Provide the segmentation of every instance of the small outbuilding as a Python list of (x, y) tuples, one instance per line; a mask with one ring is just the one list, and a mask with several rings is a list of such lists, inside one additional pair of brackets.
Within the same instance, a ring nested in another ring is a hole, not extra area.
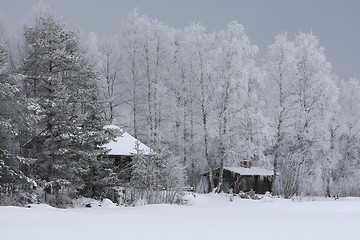
[[(224, 192), (229, 192), (230, 188), (234, 193), (238, 193), (241, 191), (246, 192), (250, 191), (254, 191), (259, 194), (263, 194), (266, 192), (271, 192), (272, 186), (272, 181), (274, 173), (273, 171), (258, 167), (252, 167), (250, 161), (242, 161), (240, 167), (224, 167), (223, 176), (223, 185), (222, 187)], [(220, 168), (213, 170), (214, 181), (214, 185), (217, 186), (219, 179)], [(208, 172), (201, 175), (208, 177)], [(212, 189), (207, 189), (210, 191)]]
[(149, 155), (153, 152), (151, 148), (147, 146), (129, 134), (121, 129), (121, 128), (115, 125), (108, 125), (103, 128), (109, 129), (113, 129), (118, 130), (121, 134), (115, 138), (115, 139), (104, 145), (102, 146), (109, 150), (110, 151), (106, 154), (108, 155), (119, 156), (132, 156), (137, 154), (137, 149), (139, 150), (141, 154), (145, 155)]
[(114, 161), (114, 164), (122, 169), (127, 169), (130, 165), (132, 157), (139, 153), (145, 156), (153, 155), (154, 151), (150, 148), (123, 130), (119, 127), (115, 125), (108, 125), (103, 128), (108, 129), (113, 129), (118, 130), (121, 134), (107, 144), (103, 145), (108, 151), (106, 155), (102, 156), (104, 158), (110, 159)]

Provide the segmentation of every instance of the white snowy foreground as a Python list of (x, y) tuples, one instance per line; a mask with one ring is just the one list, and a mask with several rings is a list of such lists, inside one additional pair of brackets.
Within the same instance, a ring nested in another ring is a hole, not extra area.
[(0, 240), (7, 240), (58, 240), (84, 239), (89, 240), (131, 239), (148, 240), (177, 240), (204, 239), (208, 240), (237, 239), (262, 239), (267, 240), (274, 239), (295, 240), (299, 239), (314, 240), (329, 240), (333, 239), (360, 240), (360, 198), (328, 199), (315, 199), (289, 200), (265, 198), (259, 201), (236, 198), (231, 203), (226, 195), (198, 194), (191, 201), (189, 205), (184, 206), (174, 205), (153, 205), (134, 207), (117, 207), (107, 203), (101, 207), (87, 208), (81, 207), (70, 209), (57, 209), (44, 205), (33, 205), (29, 208), (11, 207), (0, 207)]

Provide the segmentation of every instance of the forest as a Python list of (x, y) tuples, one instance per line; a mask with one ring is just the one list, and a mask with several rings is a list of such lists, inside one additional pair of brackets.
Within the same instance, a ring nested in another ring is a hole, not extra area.
[[(21, 35), (10, 38), (0, 24), (0, 205), (20, 205), (32, 202), (43, 202), (62, 207), (71, 205), (72, 199), (83, 197), (119, 199), (126, 189), (126, 203), (143, 200), (147, 203), (178, 202), (182, 186), (192, 186), (199, 192), (204, 192), (204, 180), (201, 173), (209, 172), (210, 185), (214, 192), (222, 192), (222, 181), (214, 185), (212, 171), (217, 168), (236, 167), (245, 159), (256, 166), (274, 170), (272, 194), (288, 198), (295, 196), (322, 196), (331, 197), (360, 196), (360, 83), (358, 79), (338, 79), (317, 38), (313, 33), (299, 33), (291, 38), (285, 33), (278, 34), (269, 46), (266, 61), (260, 64), (255, 58), (259, 48), (250, 41), (243, 25), (235, 21), (218, 31), (209, 31), (204, 25), (195, 22), (182, 29), (175, 29), (155, 19), (151, 19), (133, 10), (122, 20), (118, 34), (110, 36), (97, 36), (94, 32), (87, 37), (79, 31), (68, 30), (47, 6), (39, 6), (33, 14), (33, 18), (23, 26)], [(107, 153), (102, 146), (120, 133), (103, 127), (113, 123), (152, 148), (155, 154), (150, 157), (134, 156), (129, 181), (125, 171), (101, 156)]]

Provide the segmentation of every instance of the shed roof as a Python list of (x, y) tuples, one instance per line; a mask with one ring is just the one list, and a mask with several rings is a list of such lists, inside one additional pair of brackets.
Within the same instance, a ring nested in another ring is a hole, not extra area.
[(126, 132), (121, 130), (122, 129), (115, 125), (108, 125), (103, 128), (110, 129), (117, 129), (121, 131), (122, 132), (121, 136), (116, 137), (116, 138), (103, 146), (110, 151), (106, 154), (110, 155), (129, 156), (131, 156), (137, 154), (136, 148), (136, 144), (138, 143), (141, 154), (148, 155), (150, 155), (153, 151), (151, 148), (142, 143), (138, 140)]
[(244, 176), (272, 176), (274, 175), (274, 171), (272, 170), (268, 170), (263, 168), (257, 167), (246, 168), (242, 167), (224, 167), (224, 169), (234, 173), (237, 173)]

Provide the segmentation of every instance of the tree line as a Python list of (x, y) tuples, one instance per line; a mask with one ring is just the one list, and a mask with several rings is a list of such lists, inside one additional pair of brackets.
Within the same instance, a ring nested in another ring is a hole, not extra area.
[[(135, 195), (156, 202), (152, 189), (157, 192), (161, 177), (174, 182), (167, 189), (187, 183), (201, 192), (206, 188), (202, 173), (209, 172), (210, 188), (222, 192), (222, 174), (224, 166), (239, 166), (241, 160), (250, 160), (254, 165), (274, 170), (273, 194), (289, 198), (295, 195), (339, 196), (359, 196), (360, 190), (356, 183), (360, 180), (359, 143), (359, 83), (357, 79), (341, 80), (336, 76), (314, 34), (298, 33), (292, 41), (284, 34), (278, 35), (269, 47), (266, 62), (260, 66), (255, 59), (258, 49), (250, 40), (241, 24), (232, 21), (224, 30), (209, 31), (199, 23), (193, 23), (182, 29), (175, 29), (159, 21), (140, 15), (134, 10), (123, 19), (118, 35), (98, 38), (95, 33), (86, 38), (77, 32), (67, 31), (50, 10), (42, 8), (35, 15), (34, 21), (24, 27), (22, 36), (13, 41), (2, 35), (0, 49), (0, 129), (1, 133), (0, 188), (3, 194), (28, 193), (38, 184), (52, 193), (66, 189), (76, 189), (71, 194), (100, 197), (110, 194), (114, 187), (122, 184), (121, 169), (115, 169), (110, 163), (98, 158), (105, 150), (100, 147), (115, 135), (102, 127), (107, 124), (117, 124), (159, 153), (151, 162), (139, 156), (134, 159), (133, 186), (137, 186)], [(220, 168), (219, 185), (214, 185), (212, 171)], [(145, 175), (154, 181), (146, 181)], [(183, 168), (187, 179), (183, 179)], [(103, 184), (95, 188), (95, 183)]]

